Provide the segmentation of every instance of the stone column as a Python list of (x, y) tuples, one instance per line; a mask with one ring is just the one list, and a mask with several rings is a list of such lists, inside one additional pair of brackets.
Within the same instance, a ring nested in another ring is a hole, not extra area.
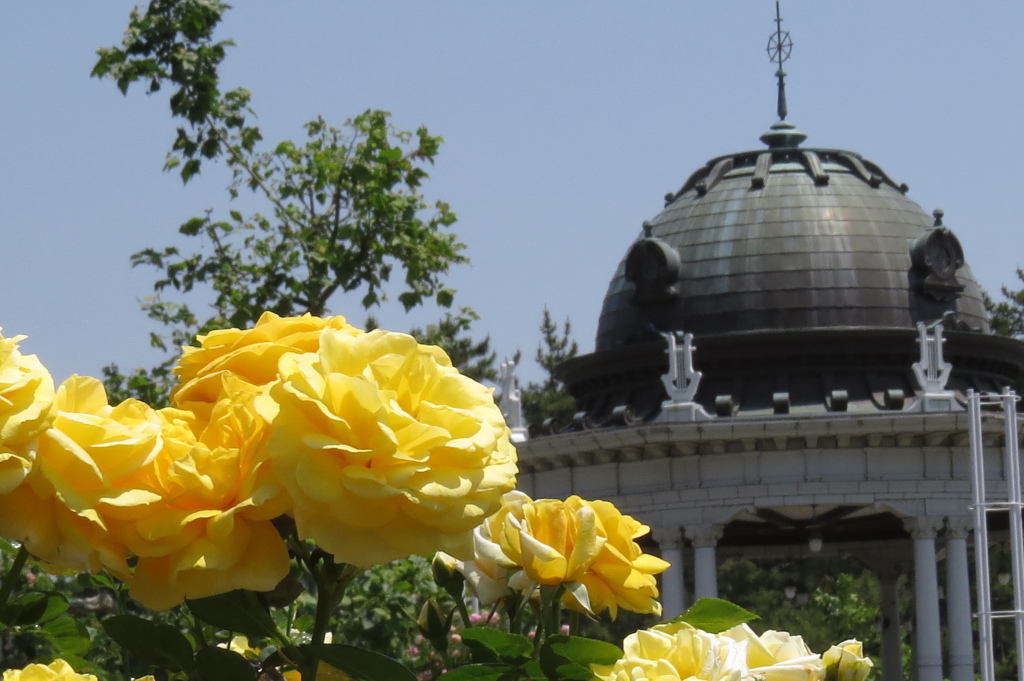
[(899, 615), (899, 596), (897, 586), (899, 570), (892, 566), (887, 566), (878, 571), (878, 575), (880, 583), (881, 639), (881, 656), (882, 664), (881, 677), (882, 681), (903, 681), (901, 635)]
[(973, 519), (968, 516), (954, 516), (947, 519), (946, 564), (946, 582), (945, 586), (948, 630), (950, 677), (951, 681), (974, 681), (974, 663), (972, 617), (967, 545), (967, 537), (973, 526)]
[(662, 616), (665, 619), (673, 618), (686, 610), (684, 580), (683, 549), (684, 537), (682, 528), (677, 525), (653, 530), (653, 537), (658, 543), (661, 553), (661, 557), (671, 564), (669, 568), (661, 574), (661, 601), (663, 609)]
[(944, 518), (933, 516), (919, 516), (905, 519), (905, 526), (912, 536), (914, 545), (914, 557), (915, 609), (916, 615), (915, 630), (916, 638), (915, 645), (916, 681), (943, 681), (940, 616), (935, 538), (944, 523)]
[(707, 526), (690, 527), (685, 530), (694, 546), (694, 560), (695, 600), (706, 597), (713, 598), (718, 598), (717, 577), (716, 546), (722, 534), (724, 528), (720, 525), (711, 525)]

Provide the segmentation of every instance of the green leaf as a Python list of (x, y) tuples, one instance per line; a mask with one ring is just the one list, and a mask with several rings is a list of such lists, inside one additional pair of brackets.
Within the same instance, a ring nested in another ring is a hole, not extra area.
[(70, 618), (65, 617), (55, 619), (41, 625), (39, 631), (57, 650), (58, 656), (66, 659), (70, 656), (83, 656), (90, 650), (91, 643), (85, 625)]
[(207, 218), (198, 217), (194, 217), (183, 223), (179, 228), (179, 233), (190, 236), (194, 236), (198, 234), (207, 221)]
[(452, 305), (454, 298), (454, 290), (445, 288), (438, 291), (436, 296), (437, 304), (443, 307), (449, 307)]
[(302, 646), (300, 650), (352, 677), (353, 681), (416, 681), (415, 675), (408, 669), (394, 659), (365, 649), (339, 644), (313, 644)]
[(187, 184), (192, 177), (199, 172), (200, 166), (200, 161), (197, 159), (190, 159), (183, 165), (181, 172), (183, 183)]
[(531, 660), (525, 665), (524, 669), (527, 678), (531, 679), (531, 681), (546, 681), (547, 678), (542, 669), (539, 662), (535, 660)]
[(46, 594), (40, 592), (24, 594), (5, 606), (0, 612), (0, 619), (6, 626), (27, 626), (39, 622), (46, 613), (49, 599)]
[(235, 652), (217, 647), (206, 647), (199, 651), (196, 657), (196, 670), (200, 679), (204, 681), (255, 681), (256, 675), (253, 666), (242, 656)]
[(185, 602), (195, 616), (208, 623), (227, 631), (237, 632), (252, 637), (274, 637), (278, 633), (276, 626), (268, 610), (255, 592), (247, 590), (235, 590), (223, 594), (199, 599), (190, 599)]
[(165, 624), (157, 624), (146, 619), (130, 615), (117, 615), (102, 620), (102, 626), (109, 636), (131, 654), (138, 657), (155, 666), (172, 671), (190, 671), (194, 668), (193, 651), (191, 644), (176, 628)]
[(38, 621), (41, 622), (48, 622), (54, 619), (68, 610), (69, 605), (67, 599), (63, 594), (56, 592), (46, 592), (47, 600), (46, 609)]
[(694, 627), (713, 634), (719, 633), (739, 625), (759, 618), (759, 616), (750, 612), (739, 606), (725, 600), (713, 598), (701, 598), (684, 613), (669, 621), (672, 622), (684, 622)]
[(588, 638), (558, 635), (549, 637), (540, 651), (540, 667), (549, 678), (561, 681), (589, 681), (594, 677), (589, 665), (612, 665), (624, 655), (623, 651), (612, 644)]
[(445, 673), (438, 677), (438, 681), (508, 681), (526, 678), (525, 674), (513, 675), (517, 668), (507, 665), (485, 664), (474, 664), (460, 667)]
[(528, 660), (532, 657), (533, 645), (526, 637), (488, 628), (471, 628), (462, 632), (462, 642), (469, 647), (473, 655), (473, 660), (479, 662), (515, 662)]

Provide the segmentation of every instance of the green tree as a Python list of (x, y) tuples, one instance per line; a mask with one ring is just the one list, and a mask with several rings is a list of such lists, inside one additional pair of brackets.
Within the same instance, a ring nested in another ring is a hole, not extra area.
[[(320, 117), (306, 123), (304, 142), (283, 141), (269, 149), (256, 148), (263, 138), (250, 105), (250, 92), (242, 88), (221, 93), (218, 70), (231, 40), (214, 41), (213, 34), (229, 6), (213, 0), (152, 0), (145, 11), (133, 10), (121, 46), (101, 48), (92, 76), (114, 79), (123, 94), (138, 82), (151, 94), (168, 88), (171, 115), (181, 122), (164, 169), (178, 169), (185, 184), (196, 176), (204, 160), (223, 160), (233, 172), (227, 191), (231, 199), (248, 190), (265, 204), (265, 210), (246, 215), (235, 209), (220, 215), (210, 210), (181, 224), (178, 233), (201, 242), (193, 252), (185, 253), (175, 246), (145, 249), (132, 255), (132, 264), (156, 267), (161, 273), (143, 307), (148, 315), (169, 330), (169, 335), (153, 333), (151, 344), (168, 351), (191, 342), (195, 335), (217, 328), (251, 326), (266, 309), (285, 316), (304, 312), (325, 315), (335, 294), (356, 292), (365, 309), (387, 300), (393, 274), (402, 273), (403, 284), (396, 297), (407, 310), (430, 300), (449, 308), (455, 292), (442, 281), (451, 265), (467, 262), (462, 245), (448, 229), (457, 218), (445, 201), (427, 202), (420, 190), (443, 140), (421, 126), (414, 134), (391, 125), (387, 111), (367, 110), (336, 129)], [(141, 369), (126, 377), (115, 364), (104, 371), (112, 397), (137, 396), (160, 402), (171, 384), (170, 360), (152, 369)], [(205, 286), (215, 295), (209, 312), (202, 315), (183, 302), (163, 299), (165, 292), (187, 293)], [(464, 315), (442, 319), (437, 328), (467, 331)]]
[(415, 327), (409, 332), (420, 343), (439, 346), (448, 354), (453, 364), (463, 374), (477, 381), (497, 381), (498, 373), (495, 368), (496, 354), (491, 348), (489, 335), (478, 341), (469, 334), (472, 323), (480, 318), (472, 309), (463, 307), (457, 315), (449, 312), (436, 324), (429, 324), (424, 328)]
[[(999, 335), (1017, 338), (1024, 337), (1024, 289), (1014, 291), (1005, 285), (1000, 289), (1004, 300), (997, 302), (984, 293), (985, 304), (993, 332)], [(1024, 270), (1017, 268), (1016, 275), (1020, 281), (1024, 282)]]
[[(732, 558), (721, 561), (718, 576), (721, 596), (759, 615), (761, 619), (749, 624), (757, 631), (772, 629), (801, 634), (812, 650), (821, 654), (832, 645), (850, 638), (856, 638), (864, 643), (865, 651), (880, 668), (881, 636), (874, 626), (880, 619), (880, 586), (876, 575), (849, 554), (801, 559), (752, 560), (745, 558)], [(901, 621), (910, 621), (911, 605), (908, 597), (901, 602)], [(911, 666), (904, 665), (905, 672), (910, 673)], [(904, 594), (909, 591), (903, 583)]]
[(543, 383), (530, 382), (522, 392), (522, 402), (524, 415), (528, 423), (534, 428), (541, 427), (548, 419), (552, 419), (555, 424), (564, 425), (570, 421), (575, 411), (575, 400), (555, 374), (557, 367), (566, 361), (575, 357), (578, 351), (577, 343), (571, 339), (571, 325), (568, 317), (560, 330), (553, 321), (549, 310), (545, 306), (540, 330), (542, 337), (535, 355), (535, 360), (545, 371), (547, 375)]

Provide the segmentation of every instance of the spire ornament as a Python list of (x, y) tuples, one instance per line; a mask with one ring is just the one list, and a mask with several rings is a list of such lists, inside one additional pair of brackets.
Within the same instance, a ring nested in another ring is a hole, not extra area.
[(781, 29), (782, 18), (780, 14), (780, 2), (776, 0), (776, 31), (770, 37), (766, 50), (771, 61), (777, 63), (777, 70), (775, 74), (778, 80), (778, 94), (777, 111), (780, 121), (784, 121), (788, 113), (785, 91), (785, 78), (786, 74), (781, 65), (789, 58), (793, 45), (789, 32)]
[(771, 148), (787, 148), (796, 147), (806, 138), (805, 134), (796, 129), (794, 125), (786, 121), (788, 110), (785, 87), (785, 79), (786, 73), (783, 69), (783, 63), (789, 59), (793, 45), (789, 32), (782, 29), (782, 20), (779, 0), (776, 0), (776, 15), (775, 20), (776, 28), (769, 38), (766, 51), (771, 61), (776, 64), (776, 73), (778, 87), (777, 112), (779, 119), (760, 139)]

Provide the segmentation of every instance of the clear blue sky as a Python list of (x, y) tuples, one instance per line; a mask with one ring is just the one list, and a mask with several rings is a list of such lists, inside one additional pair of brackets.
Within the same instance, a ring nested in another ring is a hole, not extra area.
[[(222, 74), (224, 88), (249, 87), (268, 144), (300, 136), (302, 123), (320, 114), (337, 124), (369, 107), (388, 109), (403, 128), (424, 124), (446, 140), (426, 189), (427, 198), (448, 200), (460, 216), (456, 228), (473, 262), (452, 272), (457, 304), (473, 306), (482, 316), (477, 333), (489, 333), (500, 357), (520, 349), (531, 359), (544, 305), (559, 319), (570, 316), (582, 352), (592, 351), (598, 313), (608, 280), (643, 222), (660, 211), (663, 197), (713, 156), (762, 146), (756, 138), (774, 121), (775, 83), (764, 47), (773, 28), (774, 3), (767, 0), (609, 2), (605, 0), (474, 2), (306, 0), (300, 3), (242, 1), (226, 17), (220, 36), (236, 39)], [(22, 350), (37, 353), (59, 381), (71, 373), (97, 374), (111, 360), (125, 367), (153, 364), (160, 356), (146, 345), (151, 326), (136, 302), (149, 293), (156, 271), (129, 268), (130, 253), (175, 242), (178, 224), (208, 208), (227, 212), (223, 173), (211, 168), (187, 187), (160, 169), (174, 129), (164, 97), (121, 96), (113, 83), (88, 78), (96, 47), (119, 43), (132, 2), (37, 1), (5, 4), (0, 32), (3, 156), (0, 168), (0, 322), (6, 335), (29, 334)], [(796, 46), (787, 65), (790, 119), (810, 136), (804, 145), (850, 149), (881, 165), (927, 211), (942, 206), (982, 286), (994, 293), (1022, 263), (1021, 169), (1024, 162), (1024, 3), (1014, 0), (967, 3), (944, 0), (786, 1), (782, 13)], [(383, 326), (404, 330), (440, 316), (433, 310), (407, 317), (397, 305), (375, 312)], [(360, 324), (366, 317), (356, 297), (335, 299), (332, 309)], [(538, 378), (537, 368), (525, 362), (524, 378)]]

